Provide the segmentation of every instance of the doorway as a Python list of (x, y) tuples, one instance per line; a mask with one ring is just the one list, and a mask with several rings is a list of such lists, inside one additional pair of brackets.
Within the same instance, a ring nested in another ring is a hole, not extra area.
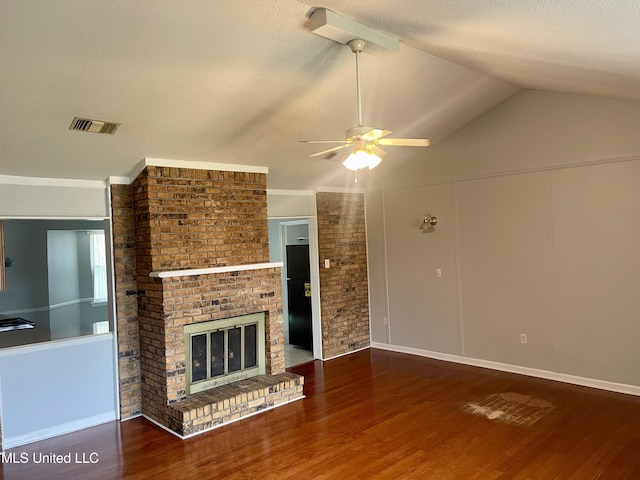
[(319, 322), (317, 314), (319, 303), (316, 298), (319, 287), (318, 272), (313, 267), (316, 262), (311, 260), (317, 256), (316, 242), (309, 230), (315, 233), (313, 219), (305, 218), (282, 218), (269, 220), (270, 262), (283, 262), (282, 275), (282, 293), (285, 347), (285, 367), (289, 367), (311, 361), (315, 358), (320, 358), (319, 335)]
[(286, 246), (285, 262), (287, 289), (288, 325), (288, 343), (299, 348), (312, 352), (312, 322), (310, 270), (309, 255), (309, 244), (291, 244)]

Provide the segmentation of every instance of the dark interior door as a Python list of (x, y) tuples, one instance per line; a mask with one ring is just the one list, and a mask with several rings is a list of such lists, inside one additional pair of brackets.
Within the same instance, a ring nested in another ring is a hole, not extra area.
[(286, 250), (287, 273), (288, 307), (289, 339), (290, 344), (312, 351), (312, 338), (310, 282), (309, 245), (287, 245)]

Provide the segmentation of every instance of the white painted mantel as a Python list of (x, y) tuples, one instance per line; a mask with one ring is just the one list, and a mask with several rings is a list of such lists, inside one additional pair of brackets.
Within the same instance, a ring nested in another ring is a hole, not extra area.
[(167, 271), (152, 271), (148, 276), (156, 278), (167, 278), (202, 275), (211, 274), (233, 272), (274, 268), (279, 268), (283, 267), (283, 262), (272, 262), (268, 263), (262, 263), (238, 265), (191, 269)]

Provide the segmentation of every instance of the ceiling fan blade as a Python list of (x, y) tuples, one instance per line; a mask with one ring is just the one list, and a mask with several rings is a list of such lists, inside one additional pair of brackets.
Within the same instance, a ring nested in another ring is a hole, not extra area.
[(376, 142), (381, 145), (402, 146), (410, 146), (425, 147), (430, 145), (430, 139), (412, 139), (390, 138), (385, 139), (380, 139)]
[(379, 157), (386, 155), (386, 152), (376, 145), (374, 144), (369, 144), (367, 147), (367, 151), (369, 151)]
[(332, 143), (351, 143), (351, 141), (347, 140), (301, 140), (298, 142), (303, 143), (315, 144)]
[(329, 149), (309, 155), (309, 157), (314, 157), (321, 156), (328, 153), (336, 151), (345, 148), (352, 146), (349, 144), (344, 144), (346, 145), (342, 145)]
[(361, 138), (367, 140), (373, 140), (381, 138), (392, 133), (392, 132), (387, 130), (381, 129), (376, 129), (374, 128), (365, 133), (361, 135)]

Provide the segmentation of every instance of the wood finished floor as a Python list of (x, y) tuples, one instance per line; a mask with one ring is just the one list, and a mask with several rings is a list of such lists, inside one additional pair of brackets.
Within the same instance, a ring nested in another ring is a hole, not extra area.
[[(290, 369), (306, 376), (305, 393), (307, 398), (183, 441), (141, 418), (122, 423), (114, 422), (10, 450), (19, 454), (98, 454), (98, 464), (3, 464), (4, 479), (271, 479), (494, 479), (640, 479), (640, 397), (636, 397), (378, 350), (367, 350), (323, 363), (316, 361)], [(526, 428), (464, 412), (465, 404), (498, 393), (526, 395), (554, 406), (540, 420)]]

